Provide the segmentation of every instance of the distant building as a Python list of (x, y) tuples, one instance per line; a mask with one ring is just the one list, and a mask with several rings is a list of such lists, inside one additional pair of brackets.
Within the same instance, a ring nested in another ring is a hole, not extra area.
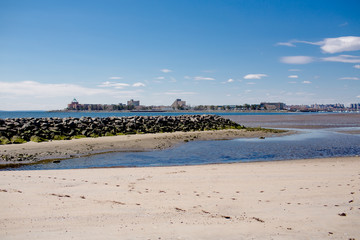
[(277, 102), (279, 103), (270, 103), (262, 102), (264, 103), (260, 103), (261, 108), (263, 108), (267, 110), (284, 110), (285, 106), (285, 103)]
[(353, 110), (358, 110), (356, 111), (360, 110), (360, 103), (352, 103), (354, 104), (350, 104), (350, 109)]
[(186, 107), (186, 101), (182, 101), (181, 99), (176, 99), (172, 105), (170, 106), (174, 109), (182, 109)]
[(344, 104), (337, 103), (335, 104), (313, 104), (312, 103), (311, 108), (315, 110), (326, 111), (333, 111), (344, 110), (345, 108)]
[(129, 101), (127, 101), (127, 105), (129, 106), (133, 106), (137, 107), (140, 106), (140, 101), (135, 101), (132, 99)]
[(72, 102), (69, 104), (68, 105), (68, 110), (77, 110), (79, 106), (79, 103), (76, 99), (75, 97)]

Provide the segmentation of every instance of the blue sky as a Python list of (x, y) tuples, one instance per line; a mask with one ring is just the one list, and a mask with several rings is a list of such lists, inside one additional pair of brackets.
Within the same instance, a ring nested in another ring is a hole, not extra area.
[(75, 97), (82, 103), (124, 103), (131, 98), (138, 100), (145, 105), (169, 105), (178, 97), (192, 105), (209, 104), (252, 104), (264, 101), (284, 102), (289, 104), (336, 103), (360, 103), (360, 2), (347, 0), (337, 1), (308, 0), (294, 1), (197, 0), (186, 1), (157, 0), (51, 1), (0, 0), (0, 110), (37, 110), (62, 109)]

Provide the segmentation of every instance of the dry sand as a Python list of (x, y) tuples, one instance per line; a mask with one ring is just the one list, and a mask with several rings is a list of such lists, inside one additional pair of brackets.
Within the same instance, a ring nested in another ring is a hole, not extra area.
[(321, 159), (212, 165), (146, 168), (121, 168), (66, 170), (19, 171), (0, 171), (0, 239), (196, 239), (360, 239), (360, 157), (345, 158)]
[(0, 165), (9, 164), (16, 161), (18, 158), (22, 159), (24, 155), (32, 155), (33, 161), (22, 160), (21, 163), (32, 162), (47, 159), (69, 158), (98, 153), (116, 151), (144, 151), (156, 149), (165, 149), (185, 142), (197, 140), (216, 140), (240, 138), (269, 137), (290, 134), (292, 132), (276, 133), (261, 131), (233, 130), (218, 130), (216, 131), (177, 132), (171, 133), (141, 134), (131, 135), (124, 135), (108, 137), (94, 138), (88, 138), (69, 140), (44, 142), (40, 143), (30, 142), (23, 144), (16, 144), (0, 145), (0, 156), (13, 157), (15, 161), (5, 161), (0, 159)]

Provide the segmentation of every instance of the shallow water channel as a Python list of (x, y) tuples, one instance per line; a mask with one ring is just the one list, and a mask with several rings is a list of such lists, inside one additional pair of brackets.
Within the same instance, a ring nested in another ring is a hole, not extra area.
[(102, 154), (65, 160), (63, 160), (59, 163), (53, 163), (30, 165), (20, 167), (6, 170), (29, 170), (52, 169), (70, 169), (85, 168), (108, 167), (139, 167), (162, 166), (187, 165), (193, 165), (219, 163), (247, 162), (260, 161), (270, 161), (311, 158), (318, 158), (342, 156), (353, 156), (360, 155), (360, 134), (339, 133), (338, 130), (360, 130), (360, 128), (337, 128), (335, 129), (321, 129), (303, 130), (295, 129), (300, 133), (293, 135), (261, 139), (256, 138), (213, 141), (196, 141), (187, 143), (170, 149), (145, 152), (121, 152)]

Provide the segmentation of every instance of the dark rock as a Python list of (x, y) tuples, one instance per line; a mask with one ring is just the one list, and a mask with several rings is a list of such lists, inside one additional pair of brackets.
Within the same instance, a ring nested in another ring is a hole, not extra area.
[(92, 118), (88, 117), (74, 118), (32, 118), (10, 119), (0, 120), (0, 138), (2, 144), (12, 143), (17, 143), (24, 141), (45, 139), (53, 140), (58, 139), (69, 139), (81, 135), (88, 137), (106, 136), (121, 134), (148, 133), (184, 131), (197, 131), (232, 128), (243, 128), (243, 127), (227, 119), (213, 115), (183, 115), (181, 116), (145, 116)]

